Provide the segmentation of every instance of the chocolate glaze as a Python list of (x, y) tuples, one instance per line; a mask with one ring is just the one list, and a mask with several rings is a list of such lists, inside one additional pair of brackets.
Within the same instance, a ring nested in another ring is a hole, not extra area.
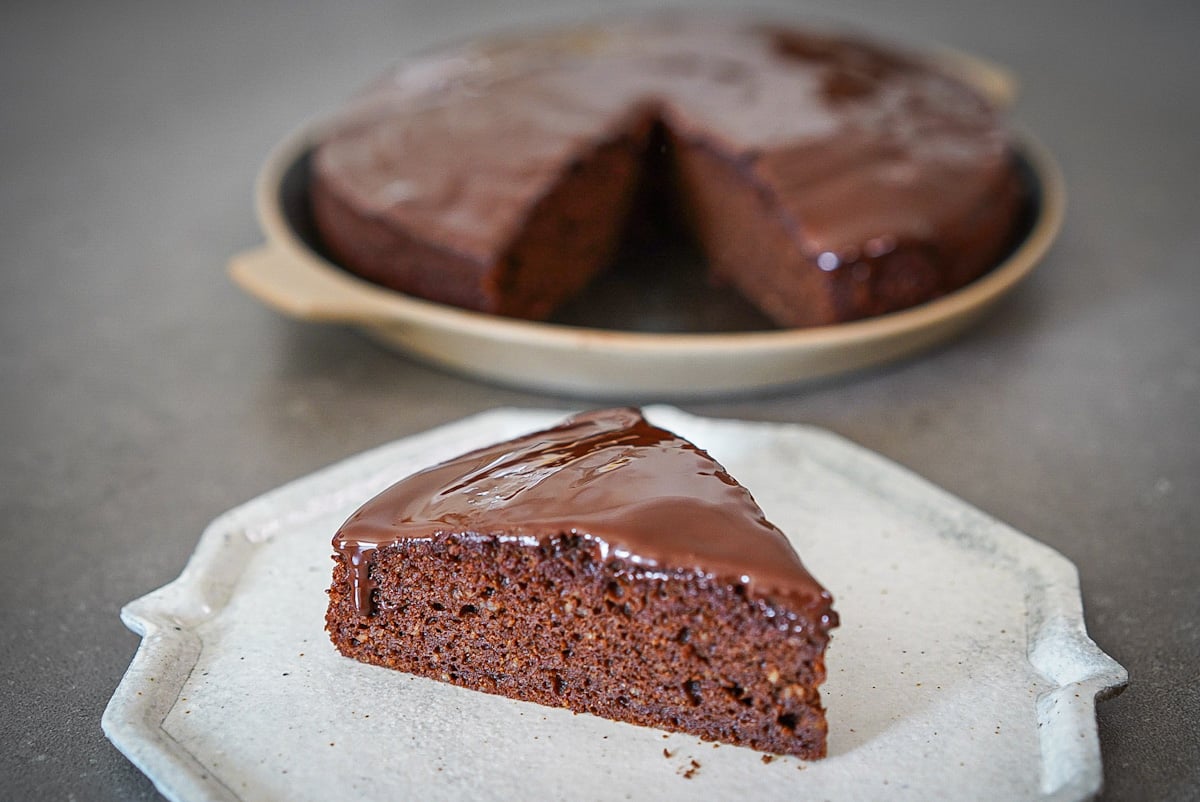
[(965, 216), (1006, 192), (1011, 178), (1009, 138), (989, 104), (971, 88), (914, 57), (866, 41), (694, 15), (666, 15), (478, 43), (411, 61), (366, 92), (339, 117), (313, 163), (320, 186), (366, 217), (483, 264), (493, 264), (518, 235), (530, 209), (558, 182), (566, 167), (648, 115), (661, 121), (676, 138), (720, 152), (775, 198), (807, 255), (828, 272), (904, 242), (937, 242), (938, 231), (957, 230)]
[(355, 512), (338, 531), (332, 543), (352, 572), (357, 609), (368, 615), (373, 588), (368, 571), (368, 552), (379, 547), (443, 535), (514, 540), (534, 546), (563, 534), (581, 535), (596, 542), (602, 560), (621, 560), (631, 571), (649, 573), (700, 573), (744, 586), (752, 596), (788, 603), (791, 609), (827, 626), (837, 623), (830, 596), (804, 567), (780, 530), (768, 521), (750, 493), (705, 452), (675, 434), (649, 424), (635, 408), (621, 408), (580, 414), (553, 428), (475, 451), (419, 472), (392, 486)]

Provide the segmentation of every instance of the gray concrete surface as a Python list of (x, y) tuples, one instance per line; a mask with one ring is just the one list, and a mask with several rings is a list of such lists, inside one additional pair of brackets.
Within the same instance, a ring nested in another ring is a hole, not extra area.
[[(349, 454), (498, 404), (570, 408), (584, 403), (486, 386), (393, 355), (351, 331), (287, 321), (240, 294), (224, 276), (225, 259), (259, 239), (251, 208), (251, 180), (267, 149), (298, 122), (331, 107), (398, 54), (477, 32), (638, 6), (632, 3), (156, 3), (152, 2), (5, 4), (0, 21), (0, 799), (150, 799), (154, 787), (102, 737), (99, 716), (138, 644), (117, 618), (120, 605), (176, 577), (207, 521), (231, 506)], [(682, 405), (695, 413), (817, 424), (877, 450), (1062, 551), (1079, 565), (1090, 633), (1132, 674), (1127, 692), (1098, 706), (1108, 799), (1185, 799), (1200, 794), (1200, 328), (1200, 61), (1195, 44), (1200, 5), (1187, 2), (1116, 3), (824, 0), (767, 6), (796, 17), (841, 20), (920, 43), (945, 42), (1012, 66), (1024, 86), (1014, 117), (1057, 152), (1072, 198), (1064, 235), (1037, 275), (966, 338), (919, 359), (858, 376), (753, 398)]]

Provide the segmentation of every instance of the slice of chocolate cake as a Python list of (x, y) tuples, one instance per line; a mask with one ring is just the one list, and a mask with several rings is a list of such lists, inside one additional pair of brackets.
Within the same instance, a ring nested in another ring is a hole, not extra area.
[(496, 694), (772, 752), (814, 758), (824, 756), (827, 728), (819, 696), (829, 629), (838, 623), (828, 592), (808, 573), (780, 530), (768, 521), (750, 494), (703, 450), (627, 408), (581, 414), (554, 428), (466, 454), (404, 479), (363, 506), (338, 530), (327, 626), (336, 647), (348, 657)]

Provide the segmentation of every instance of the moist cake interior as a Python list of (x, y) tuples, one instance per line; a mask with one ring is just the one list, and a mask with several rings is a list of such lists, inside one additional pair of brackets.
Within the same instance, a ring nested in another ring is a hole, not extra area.
[(673, 144), (662, 121), (656, 121), (641, 159), (634, 198), (611, 263), (590, 281), (583, 291), (559, 307), (549, 318), (551, 322), (568, 325), (660, 332), (691, 331), (728, 332), (769, 330), (777, 327), (741, 295), (710, 279), (706, 257), (678, 202), (679, 185)]
[[(624, 218), (611, 221), (619, 232), (608, 262), (575, 294), (551, 313), (547, 321), (561, 325), (649, 332), (743, 332), (772, 330), (778, 327), (740, 294), (710, 278), (705, 256), (677, 201), (678, 184), (672, 143), (662, 122), (653, 119), (648, 142), (632, 163), (631, 206)], [(281, 189), (283, 211), (302, 240), (332, 264), (338, 261), (324, 244), (315, 226), (308, 188), (311, 175), (312, 151), (305, 153), (286, 174)]]

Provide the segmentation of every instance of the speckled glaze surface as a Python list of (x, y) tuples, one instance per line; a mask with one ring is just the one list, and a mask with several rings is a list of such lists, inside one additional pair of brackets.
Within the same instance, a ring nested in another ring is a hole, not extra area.
[(757, 753), (481, 694), (349, 661), (335, 654), (322, 629), (332, 532), (357, 506), (400, 477), (463, 451), (554, 424), (562, 413), (500, 409), (389, 444), (299, 480), (231, 511), (210, 525), (180, 579), (125, 607), (122, 618), (144, 641), (104, 716), (107, 736), (173, 800), (327, 799), (350, 794), (360, 799), (561, 797), (654, 798), (822, 796), (832, 798), (1085, 799), (1097, 792), (1101, 779), (1094, 701), (1123, 687), (1126, 671), (1096, 648), (1084, 630), (1076, 569), (1062, 555), (985, 515), (883, 458), (817, 428), (696, 418), (669, 407), (650, 407), (646, 417), (708, 450), (752, 491), (765, 512), (788, 536), (806, 563), (837, 596), (843, 623), (829, 647), (825, 698), (830, 724), (829, 758), (809, 763)]

